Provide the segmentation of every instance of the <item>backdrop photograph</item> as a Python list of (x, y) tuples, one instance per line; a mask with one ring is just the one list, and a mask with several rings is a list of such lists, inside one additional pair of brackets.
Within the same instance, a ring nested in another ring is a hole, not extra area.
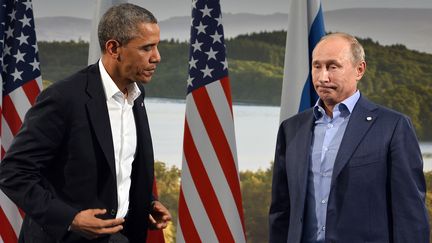
[[(39, 0), (25, 1), (17, 0), (12, 3), (23, 7), (24, 14), (2, 2), (0, 37), (3, 92), (1, 107), (1, 130), (2, 160), (21, 126), (27, 111), (34, 103), (39, 92), (53, 84), (98, 61), (100, 52), (95, 29), (102, 14), (110, 5), (127, 2), (146, 8), (154, 14), (160, 28), (160, 41), (157, 47), (161, 58), (150, 82), (145, 84), (145, 105), (154, 153), (154, 174), (158, 198), (171, 212), (172, 221), (155, 242), (187, 242), (195, 237), (206, 242), (267, 242), (269, 238), (268, 219), (277, 134), (280, 122), (302, 110), (302, 91), (310, 71), (310, 38), (316, 27), (309, 24), (315, 18), (307, 15), (312, 11), (321, 13), (322, 33), (344, 32), (356, 37), (364, 47), (367, 65), (366, 72), (358, 84), (361, 94), (376, 103), (405, 114), (411, 119), (420, 146), (427, 189), (432, 188), (432, 36), (432, 2), (424, 0), (362, 0), (321, 0), (314, 10), (295, 8), (297, 0), (223, 0), (206, 3), (199, 0), (118, 1), (82, 0)], [(0, 191), (0, 243), (17, 242), (24, 215), (4, 193)], [(426, 201), (429, 219), (432, 215), (432, 194), (427, 190)], [(19, 33), (7, 25), (8, 21), (19, 23), (23, 32)], [(34, 76), (29, 83), (25, 72), (20, 65), (25, 65)], [(288, 76), (302, 77), (299, 84), (289, 83)], [(6, 40), (14, 37), (18, 47), (7, 47)], [(303, 68), (306, 72), (299, 75), (292, 73)], [(295, 39), (303, 41), (297, 46), (290, 41)], [(304, 56), (290, 53), (300, 53), (304, 47)], [(27, 27), (34, 32), (24, 32)], [(25, 14), (32, 10), (32, 16)], [(309, 103), (306, 108), (316, 105)], [(10, 112), (8, 105), (14, 107)]]

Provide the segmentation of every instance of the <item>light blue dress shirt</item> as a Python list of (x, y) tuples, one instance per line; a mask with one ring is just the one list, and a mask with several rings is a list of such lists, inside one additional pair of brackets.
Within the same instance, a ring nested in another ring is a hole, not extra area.
[(334, 107), (333, 112), (333, 118), (329, 117), (322, 106), (322, 101), (319, 99), (313, 109), (315, 120), (311, 150), (310, 162), (308, 174), (304, 229), (303, 230), (303, 243), (320, 243), (325, 241), (325, 229), (327, 208), (333, 170), (335, 161), (341, 142), (352, 111), (360, 96), (360, 92), (358, 91), (351, 96)]

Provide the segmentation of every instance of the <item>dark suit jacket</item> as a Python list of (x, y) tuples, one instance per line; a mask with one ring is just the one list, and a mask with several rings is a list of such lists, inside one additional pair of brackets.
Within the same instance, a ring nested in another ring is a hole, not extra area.
[[(427, 212), (425, 206), (425, 184), (421, 154), (411, 122), (403, 115), (372, 103), (361, 97), (353, 110), (335, 161), (328, 203), (326, 225), (326, 242), (342, 243), (373, 242), (407, 242), (418, 243), (429, 242), (429, 229)], [(282, 122), (279, 129), (273, 175), (272, 198), (269, 216), (270, 230), (270, 242), (283, 242), (296, 243), (301, 242), (310, 156), (314, 120), (313, 111), (310, 109)]]
[[(20, 242), (38, 242), (43, 243), (54, 242), (87, 242), (76, 234), (67, 231), (75, 215), (81, 210), (92, 208), (105, 208), (108, 213), (101, 218), (114, 218), (118, 207), (113, 143), (105, 95), (97, 63), (62, 81), (57, 82), (41, 92), (33, 108), (28, 111), (21, 129), (17, 135), (0, 166), (0, 187), (26, 214), (20, 236)], [(124, 231), (132, 242), (145, 242), (148, 225), (148, 217), (152, 197), (151, 193), (153, 180), (153, 150), (146, 112), (143, 101), (144, 97), (144, 88), (139, 84), (142, 95), (136, 99), (133, 108), (137, 132), (137, 144), (136, 157), (132, 165), (129, 212)], [(94, 242), (106, 242), (108, 237), (102, 237)]]

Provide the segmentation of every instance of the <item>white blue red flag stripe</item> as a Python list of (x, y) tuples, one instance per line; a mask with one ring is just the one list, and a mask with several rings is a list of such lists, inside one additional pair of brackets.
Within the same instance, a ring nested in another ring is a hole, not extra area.
[(322, 9), (320, 0), (291, 0), (288, 15), (288, 23), (286, 45), (284, 74), (281, 101), (280, 123), (289, 117), (314, 105), (318, 97), (313, 87), (310, 73), (311, 65), (311, 60), (312, 50), (320, 39), (325, 33)]
[(222, 18), (219, 0), (206, 1), (202, 0), (192, 0), (192, 16), (189, 61), (189, 75), (187, 82), (186, 113), (184, 135), (182, 172), (178, 214), (177, 237), (177, 242), (246, 242), (243, 211), (239, 179), (231, 95), (223, 32)]
[[(0, 66), (2, 86), (2, 97), (0, 106), (1, 126), (1, 132), (0, 136), (1, 146), (1, 158), (3, 158), (5, 153), (10, 146), (14, 137), (20, 128), (25, 115), (28, 109), (33, 105), (36, 98), (42, 88), (42, 82), (39, 61), (32, 6), (31, 1), (16, 0), (14, 1), (2, 1), (0, 8)], [(0, 191), (0, 242), (9, 243), (15, 243), (19, 234), (23, 215), (15, 205)]]

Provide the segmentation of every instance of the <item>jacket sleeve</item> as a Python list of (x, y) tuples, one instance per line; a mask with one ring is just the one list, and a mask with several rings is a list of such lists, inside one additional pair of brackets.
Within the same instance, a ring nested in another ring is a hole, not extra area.
[(290, 202), (288, 185), (287, 181), (286, 166), (285, 156), (286, 146), (286, 140), (283, 123), (281, 124), (278, 133), (273, 171), (272, 190), (272, 198), (269, 213), (269, 243), (283, 242), (287, 242), (287, 238), (289, 226), (290, 212)]
[(429, 242), (429, 229), (428, 216), (425, 201), (426, 189), (423, 171), (423, 164), (421, 152), (418, 143), (413, 127), (409, 119), (405, 117), (401, 117), (398, 122), (391, 141), (389, 154), (390, 174), (391, 209), (393, 225), (393, 242), (412, 242), (425, 243)]
[(59, 148), (65, 136), (66, 130), (66, 122), (65, 115), (67, 111), (67, 107), (60, 94), (54, 88), (49, 87), (38, 96), (36, 103), (27, 113), (22, 126), (12, 143), (0, 165), (0, 187), (7, 196), (15, 203), (30, 217), (40, 225), (42, 226), (42, 230), (58, 240), (62, 238), (78, 211), (65, 203), (56, 197), (55, 192), (45, 176), (55, 176), (51, 167), (61, 161), (54, 161), (57, 154), (61, 152)]

